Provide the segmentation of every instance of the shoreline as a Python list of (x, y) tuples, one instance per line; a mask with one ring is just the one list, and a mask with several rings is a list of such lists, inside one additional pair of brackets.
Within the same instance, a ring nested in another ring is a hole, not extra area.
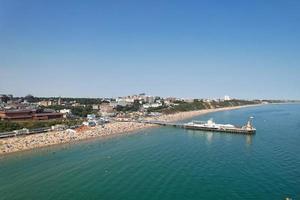
[[(70, 144), (86, 140), (99, 139), (129, 134), (145, 129), (154, 127), (158, 127), (158, 125), (146, 124), (135, 122), (114, 122), (106, 124), (104, 128), (100, 126), (92, 127), (85, 127), (77, 129), (75, 133), (66, 130), (62, 131), (53, 131), (45, 133), (36, 134), (16, 137), (0, 139), (0, 155), (10, 154), (19, 152), (26, 151), (33, 149), (46, 147), (50, 146), (66, 144)], [(164, 115), (154, 118), (157, 120), (169, 122), (173, 122), (190, 119), (191, 118), (211, 113), (238, 109), (250, 107), (264, 105), (262, 104), (255, 104), (251, 105), (228, 107), (211, 109), (207, 109), (191, 111), (181, 112), (173, 114), (168, 115)], [(149, 120), (154, 119), (150, 117)]]

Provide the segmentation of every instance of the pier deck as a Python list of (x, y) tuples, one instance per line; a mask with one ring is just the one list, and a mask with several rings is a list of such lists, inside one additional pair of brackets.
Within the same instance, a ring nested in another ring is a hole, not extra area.
[(140, 123), (153, 124), (163, 126), (169, 126), (186, 129), (194, 130), (198, 130), (205, 131), (230, 133), (243, 134), (255, 134), (256, 130), (257, 129), (245, 129), (237, 127), (233, 128), (219, 128), (201, 127), (189, 125), (182, 123), (169, 122), (159, 121), (140, 121)]

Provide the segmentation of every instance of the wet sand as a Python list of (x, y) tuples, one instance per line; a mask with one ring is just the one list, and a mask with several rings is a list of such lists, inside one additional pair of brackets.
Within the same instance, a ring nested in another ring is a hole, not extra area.
[[(126, 134), (131, 132), (135, 132), (142, 129), (153, 127), (156, 125), (147, 124), (143, 124), (135, 122), (113, 122), (108, 124), (103, 127), (102, 126), (90, 127), (84, 127), (80, 128), (75, 131), (68, 130), (62, 131), (54, 131), (50, 132), (10, 138), (0, 139), (0, 154), (4, 154), (21, 151), (42, 147), (59, 144), (68, 143), (75, 141), (85, 140), (95, 138), (104, 138), (110, 136)], [(167, 115), (163, 115), (158, 117), (146, 118), (149, 120), (153, 119), (158, 120), (169, 122), (179, 121), (214, 112), (237, 109), (245, 107), (253, 106), (252, 104), (247, 106), (242, 106), (230, 107), (214, 109), (209, 109), (193, 111), (181, 112), (173, 114)]]

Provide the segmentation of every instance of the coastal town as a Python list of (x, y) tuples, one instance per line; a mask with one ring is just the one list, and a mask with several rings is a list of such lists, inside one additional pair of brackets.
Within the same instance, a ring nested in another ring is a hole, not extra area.
[(2, 122), (8, 122), (7, 125), (14, 124), (15, 126), (0, 127), (0, 132), (7, 131), (17, 128), (19, 123), (26, 122), (41, 122), (37, 125), (30, 124), (35, 128), (40, 128), (41, 123), (51, 122), (51, 121), (63, 123), (69, 122), (82, 123), (86, 119), (90, 121), (99, 118), (104, 121), (108, 121), (108, 119), (135, 119), (143, 117), (155, 116), (159, 116), (163, 114), (172, 114), (178, 112), (207, 109), (246, 105), (251, 104), (267, 103), (271, 101), (267, 100), (245, 100), (233, 99), (226, 95), (224, 98), (214, 99), (193, 99), (169, 97), (165, 98), (157, 96), (150, 96), (143, 93), (141, 94), (115, 98), (72, 98), (54, 97), (50, 98), (40, 97), (35, 97), (32, 95), (28, 95), (24, 97), (13, 97), (13, 95), (0, 94), (0, 118)]
[(165, 98), (157, 96), (151, 96), (144, 93), (141, 94), (115, 98), (91, 98), (35, 97), (31, 94), (24, 97), (13, 97), (13, 95), (0, 95), (0, 153), (6, 153), (20, 151), (45, 146), (98, 137), (118, 135), (154, 126), (153, 124), (136, 123), (142, 120), (158, 120), (166, 122), (178, 121), (199, 115), (222, 110), (233, 109), (252, 105), (272, 103), (277, 101), (265, 100), (249, 100), (233, 99), (226, 95), (224, 98), (214, 99), (189, 99), (170, 97)]

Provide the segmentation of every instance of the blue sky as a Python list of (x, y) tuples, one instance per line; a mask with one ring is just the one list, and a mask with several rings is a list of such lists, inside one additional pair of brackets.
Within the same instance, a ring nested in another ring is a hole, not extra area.
[(234, 97), (247, 98), (300, 99), (300, 0), (234, 1), (213, 0), (201, 1), (124, 1), (73, 1), (52, 0), (46, 1), (0, 0), (0, 93), (11, 93), (17, 96), (31, 94), (38, 96), (103, 97), (119, 96), (144, 92), (154, 95), (186, 97), (221, 97), (227, 94)]

